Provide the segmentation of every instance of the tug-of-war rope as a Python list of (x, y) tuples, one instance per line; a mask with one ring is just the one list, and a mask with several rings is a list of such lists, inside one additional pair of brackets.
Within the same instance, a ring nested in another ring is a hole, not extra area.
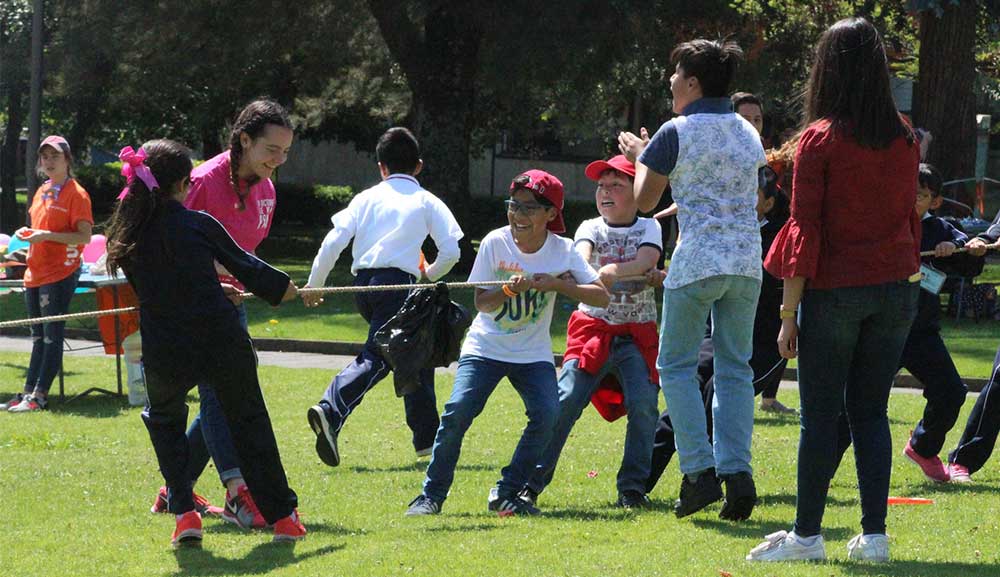
[[(484, 281), (482, 282), (460, 282), (409, 284), (357, 286), (302, 288), (297, 290), (297, 295), (379, 292), (409, 290), (433, 288), (442, 283), (450, 289), (462, 289), (480, 287), (499, 287), (510, 281)], [(0, 329), (26, 326), (54, 322), (63, 322), (71, 320), (94, 318), (103, 316), (124, 314), (138, 312), (139, 308), (134, 306), (120, 308), (49, 316), (0, 322)], [(646, 280), (646, 276), (636, 276), (632, 277), (622, 277), (619, 281), (633, 281)], [(254, 293), (238, 293), (241, 298), (254, 298)]]
[[(0, 329), (27, 326), (44, 323), (65, 321), (138, 312), (138, 307), (132, 306), (121, 308), (32, 318), (0, 322)], [(297, 290), (297, 295), (310, 294), (332, 294), (394, 291), (433, 288), (442, 283), (424, 283), (420, 284), (409, 284), (303, 288)], [(482, 282), (457, 282), (443, 283), (450, 289), (462, 289), (478, 287), (499, 287), (510, 281), (484, 281)], [(634, 276), (617, 279), (622, 282), (646, 280), (646, 276)], [(984, 246), (988, 250), (995, 250), (1000, 249), (1000, 242)], [(919, 252), (921, 257), (930, 256), (935, 256), (936, 252), (931, 250)], [(254, 297), (253, 293), (238, 293), (241, 298), (250, 298)], [(966, 247), (955, 249), (952, 254), (968, 252)]]

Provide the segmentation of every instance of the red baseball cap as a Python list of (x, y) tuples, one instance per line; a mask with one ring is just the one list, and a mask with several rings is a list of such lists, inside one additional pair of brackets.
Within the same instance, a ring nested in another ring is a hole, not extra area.
[[(535, 195), (545, 199), (556, 208), (556, 218), (548, 223), (547, 228), (556, 233), (562, 233), (566, 231), (562, 213), (564, 204), (564, 187), (560, 180), (554, 176), (542, 170), (532, 169), (521, 174), (512, 181), (509, 192), (511, 194), (520, 189), (530, 190)], [(525, 183), (523, 177), (528, 177)]]
[(69, 142), (63, 137), (56, 135), (50, 135), (41, 142), (38, 149), (40, 151), (45, 146), (50, 146), (60, 152), (66, 152), (70, 150)]
[(602, 160), (598, 160), (591, 163), (585, 168), (585, 174), (588, 179), (595, 181), (599, 180), (601, 175), (608, 170), (614, 170), (622, 173), (630, 177), (634, 178), (636, 173), (634, 163), (630, 162), (624, 155), (617, 155), (606, 161)]

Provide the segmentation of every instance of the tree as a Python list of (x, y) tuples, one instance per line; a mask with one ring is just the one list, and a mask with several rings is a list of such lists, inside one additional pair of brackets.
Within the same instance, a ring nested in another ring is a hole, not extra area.
[(29, 84), (29, 73), (28, 62), (31, 13), (30, 2), (18, 0), (0, 4), (0, 60), (4, 63), (0, 80), (0, 103), (4, 107), (5, 124), (2, 147), (0, 147), (0, 230), (11, 231), (20, 226), (23, 220), (17, 212), (15, 177), (23, 172), (23, 167), (17, 165), (17, 156), (21, 132), (25, 121), (25, 107)]

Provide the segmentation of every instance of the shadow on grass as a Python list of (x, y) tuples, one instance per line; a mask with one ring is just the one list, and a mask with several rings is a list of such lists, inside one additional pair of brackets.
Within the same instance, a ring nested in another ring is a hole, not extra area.
[(835, 560), (828, 562), (840, 567), (846, 574), (872, 576), (892, 575), (914, 577), (993, 577), (1000, 574), (1000, 566), (996, 563), (985, 563), (979, 564), (956, 562), (941, 562), (902, 560), (879, 564), (866, 563), (843, 560)]
[[(788, 493), (778, 493), (774, 494), (762, 493), (759, 496), (758, 506), (769, 505), (776, 505), (781, 504), (795, 506), (798, 497), (794, 494)], [(827, 506), (840, 506), (853, 507), (859, 505), (859, 499), (843, 499), (828, 495), (826, 501)]]
[(304, 561), (311, 558), (325, 555), (344, 548), (344, 545), (330, 545), (299, 555), (295, 555), (296, 543), (277, 543), (267, 542), (256, 546), (243, 558), (231, 559), (214, 555), (211, 551), (199, 548), (184, 548), (174, 551), (179, 570), (171, 575), (200, 576), (229, 575), (251, 575), (268, 573), (278, 568)]
[[(739, 522), (726, 521), (714, 518), (710, 519), (696, 518), (690, 522), (700, 528), (717, 532), (734, 537), (758, 541), (748, 544), (747, 551), (767, 535), (782, 530), (789, 530), (791, 522), (777, 522), (773, 521), (761, 522), (752, 518)], [(825, 540), (846, 540), (855, 534), (855, 530), (845, 527), (824, 527), (822, 531)]]
[[(357, 473), (397, 473), (402, 472), (425, 471), (430, 461), (424, 460), (402, 465), (396, 465), (384, 467), (371, 467), (360, 465), (350, 467), (351, 471)], [(493, 471), (498, 470), (498, 465), (476, 464), (457, 465), (456, 470), (469, 471)]]
[(423, 531), (435, 533), (454, 532), (485, 531), (494, 530), (500, 528), (501, 526), (497, 524), (481, 523), (476, 523), (474, 524), (461, 524), (450, 526), (442, 526), (440, 525), (424, 528)]
[(997, 490), (995, 486), (988, 484), (975, 482), (967, 483), (935, 483), (928, 480), (923, 485), (908, 486), (904, 489), (897, 492), (897, 496), (908, 497), (933, 497), (934, 494), (971, 494), (988, 493), (995, 494)]
[(54, 414), (68, 414), (85, 417), (96, 418), (108, 418), (121, 416), (122, 412), (130, 408), (126, 397), (113, 396), (100, 393), (91, 393), (86, 396), (75, 399), (71, 402), (65, 402), (72, 398), (74, 391), (68, 389), (66, 401), (60, 401), (55, 391), (49, 391), (52, 399), (49, 409)]
[[(355, 532), (341, 525), (317, 522), (311, 522), (304, 520), (308, 534), (341, 535), (348, 535)], [(224, 521), (220, 521), (219, 523), (205, 524), (203, 531), (207, 534), (247, 534), (252, 532), (241, 528), (234, 524), (228, 523)], [(257, 534), (271, 534), (272, 529), (253, 530), (252, 533)]]

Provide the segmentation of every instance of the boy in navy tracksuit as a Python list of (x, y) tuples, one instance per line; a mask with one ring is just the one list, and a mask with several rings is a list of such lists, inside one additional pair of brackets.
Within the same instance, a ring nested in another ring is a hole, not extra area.
[[(947, 482), (950, 474), (939, 457), (946, 435), (954, 425), (966, 396), (967, 389), (958, 373), (940, 334), (940, 295), (924, 287), (920, 292), (919, 307), (901, 356), (900, 364), (924, 385), (923, 395), (927, 401), (922, 419), (917, 424), (904, 450), (904, 456), (918, 465), (929, 479), (936, 482)], [(968, 239), (966, 235), (943, 219), (931, 215), (928, 211), (940, 205), (941, 176), (935, 168), (927, 163), (919, 166), (919, 184), (915, 207), (922, 216), (921, 252), (934, 251), (934, 257), (923, 257), (923, 266), (930, 266), (944, 272), (967, 274), (968, 269), (977, 267), (979, 258), (964, 254), (952, 255), (955, 250), (964, 246)]]

